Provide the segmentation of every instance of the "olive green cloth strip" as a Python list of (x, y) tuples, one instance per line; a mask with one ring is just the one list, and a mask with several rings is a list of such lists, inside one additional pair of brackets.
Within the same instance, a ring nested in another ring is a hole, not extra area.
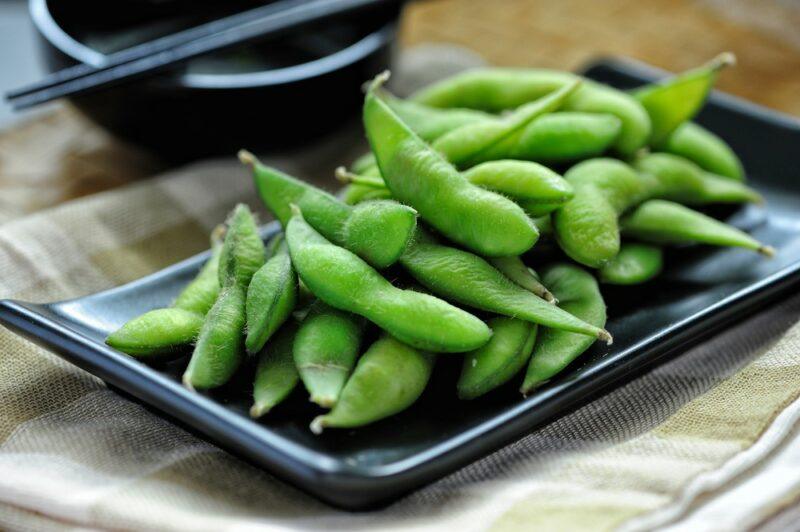
[[(800, 383), (800, 297), (774, 306), (572, 413), (534, 431), (518, 441), (381, 510), (356, 515), (334, 510), (106, 389), (99, 380), (0, 327), (0, 527), (17, 530), (74, 527), (121, 529), (214, 530), (241, 528), (374, 530), (378, 529), (547, 530), (612, 530), (672, 507), (693, 482), (756, 449), (756, 463), (772, 452), (751, 447), (776, 428), (775, 418), (797, 406)], [(83, 295), (131, 281), (206, 248), (208, 232), (237, 201), (257, 204), (247, 172), (231, 160), (196, 164), (157, 178), (60, 205), (0, 224), (0, 296), (36, 301), (48, 301)], [(290, 154), (272, 164), (322, 181), (337, 164), (358, 151), (357, 133), (335, 136), (304, 154)], [(669, 519), (681, 519), (684, 509)]]

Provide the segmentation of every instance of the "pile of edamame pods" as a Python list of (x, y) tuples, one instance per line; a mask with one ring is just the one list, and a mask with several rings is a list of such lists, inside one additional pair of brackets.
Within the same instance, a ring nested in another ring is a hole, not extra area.
[[(240, 204), (212, 235), (212, 257), (171, 306), (136, 317), (108, 337), (107, 344), (142, 360), (193, 349), (182, 380), (187, 387), (206, 390), (225, 385), (237, 371), (254, 367), (252, 416), (262, 417), (302, 384), (312, 401), (328, 411), (312, 420), (311, 429), (359, 427), (390, 416), (412, 405), (427, 386), (436, 360), (452, 356), (464, 361), (456, 392), (461, 399), (475, 399), (518, 377), (523, 395), (551, 379), (599, 339), (611, 344), (599, 283), (630, 285), (649, 281), (662, 270), (662, 246), (693, 243), (741, 247), (770, 256), (772, 250), (739, 230), (691, 208), (708, 204), (762, 202), (761, 195), (745, 184), (741, 162), (723, 140), (690, 120), (700, 110), (721, 69), (734, 61), (725, 53), (705, 65), (628, 93), (564, 72), (534, 69), (486, 68), (468, 71), (434, 84), (403, 100), (392, 95), (383, 86), (389, 74), (378, 75), (368, 86), (362, 116), (371, 152), (334, 173), (347, 185), (337, 197), (260, 162), (243, 150), (239, 158), (252, 168), (256, 188), (266, 207), (281, 223), (284, 231), (264, 245), (250, 209)], [(531, 251), (541, 239), (563, 251), (559, 262), (537, 265), (540, 275), (530, 268)]]

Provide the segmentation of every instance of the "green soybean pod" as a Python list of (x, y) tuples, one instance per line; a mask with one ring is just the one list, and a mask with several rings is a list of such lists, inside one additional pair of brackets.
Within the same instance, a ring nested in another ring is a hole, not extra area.
[[(381, 174), (393, 196), (402, 202), (414, 207), (424, 219), (449, 238), (484, 255), (491, 256), (520, 255), (532, 247), (538, 236), (535, 226), (521, 208), (509, 199), (471, 184), (451, 165), (406, 126), (374, 92), (386, 78), (378, 77), (373, 83), (367, 94), (363, 114), (367, 136), (378, 161)], [(484, 223), (487, 218), (491, 218), (491, 224)]]
[(660, 273), (663, 267), (663, 252), (659, 247), (645, 244), (627, 242), (622, 244), (620, 251), (616, 257), (599, 269), (600, 280), (604, 283), (618, 285), (632, 285), (644, 283), (654, 278)]
[(736, 228), (697, 211), (673, 202), (662, 200), (651, 200), (641, 204), (621, 220), (623, 234), (641, 240), (662, 244), (697, 243), (749, 249), (768, 256), (773, 256), (775, 251), (772, 247), (765, 245)]
[(646, 145), (651, 133), (651, 125), (649, 116), (643, 106), (634, 98), (628, 94), (613, 88), (593, 82), (586, 82), (584, 86), (567, 100), (562, 110), (594, 113), (611, 114), (617, 117), (621, 122), (621, 130), (613, 145), (614, 149), (624, 156), (630, 156)]
[(219, 264), (219, 283), (223, 288), (235, 283), (244, 290), (246, 290), (252, 276), (266, 262), (266, 254), (264, 245), (259, 233), (256, 222), (249, 208), (243, 204), (239, 204), (234, 209), (226, 223), (228, 227), (220, 255)]
[(475, 68), (460, 73), (423, 88), (412, 96), (411, 100), (433, 107), (478, 109), (492, 113), (496, 113), (517, 107), (545, 96), (580, 78), (572, 73), (542, 69), (503, 68)]
[(560, 108), (568, 98), (579, 88), (581, 81), (577, 79), (574, 83), (568, 84), (537, 100), (525, 104), (504, 116), (491, 121), (483, 121), (463, 126), (437, 138), (431, 145), (434, 149), (438, 151), (450, 162), (459, 168), (467, 168), (481, 162), (494, 159), (497, 152), (506, 153), (516, 146), (526, 127), (537, 118)]
[(756, 191), (742, 183), (706, 172), (690, 161), (682, 157), (666, 153), (651, 153), (637, 159), (634, 163), (636, 170), (643, 174), (648, 174), (656, 178), (657, 184), (651, 197), (676, 201), (680, 203), (691, 204), (763, 202), (761, 195)]
[(453, 130), (466, 125), (486, 121), (495, 120), (496, 116), (488, 113), (472, 109), (462, 109), (458, 108), (444, 109), (428, 106), (414, 101), (397, 98), (385, 91), (381, 91), (381, 96), (389, 107), (418, 135), (425, 141), (430, 142)]
[(690, 70), (655, 84), (648, 85), (633, 92), (634, 97), (644, 106), (649, 116), (652, 126), (650, 141), (651, 145), (658, 145), (672, 133), (678, 126), (691, 119), (700, 110), (713, 86), (720, 70), (727, 66), (735, 64), (735, 56), (730, 53), (723, 53), (701, 67)]
[(219, 226), (211, 234), (211, 256), (201, 269), (197, 276), (191, 281), (177, 297), (173, 303), (173, 307), (205, 315), (214, 303), (219, 293), (220, 288), (218, 271), (224, 233), (224, 226)]
[(310, 396), (311, 401), (325, 408), (331, 408), (336, 402), (356, 362), (365, 326), (363, 319), (353, 314), (338, 310), (318, 300), (301, 323), (293, 347), (293, 356), (295, 365)]
[(199, 333), (192, 357), (183, 375), (183, 384), (191, 389), (208, 389), (218, 387), (228, 382), (240, 365), (244, 357), (245, 297), (245, 290), (235, 282), (223, 288), (217, 300), (208, 313)]
[(680, 126), (671, 134), (665, 140), (658, 148), (662, 151), (684, 157), (696, 164), (704, 170), (720, 176), (740, 181), (744, 181), (745, 177), (742, 163), (736, 154), (726, 142), (712, 132), (693, 122), (686, 122)]
[[(487, 190), (494, 191), (512, 198), (521, 205), (534, 211), (542, 210), (549, 213), (571, 198), (574, 194), (572, 186), (561, 176), (545, 166), (535, 162), (514, 160), (495, 160), (479, 164), (463, 172), (462, 175), (471, 183)], [(384, 180), (379, 176), (354, 174), (339, 166), (336, 171), (336, 176), (341, 182), (388, 192)]]
[(508, 157), (516, 159), (555, 163), (581, 160), (598, 156), (610, 149), (620, 134), (622, 127), (621, 119), (611, 114), (597, 113), (565, 112), (561, 111), (541, 116), (529, 124), (523, 131)]
[(261, 349), (272, 335), (288, 318), (296, 306), (298, 286), (297, 278), (284, 244), (283, 249), (265, 263), (253, 276), (247, 290), (246, 307), (246, 334), (245, 344), (248, 353), (255, 353)]
[(294, 320), (288, 320), (275, 335), (273, 340), (259, 352), (254, 381), (253, 394), (253, 404), (250, 410), (250, 417), (258, 418), (266, 414), (285, 399), (295, 388), (299, 379), (298, 372), (295, 367), (292, 355), (293, 344), (296, 340), (297, 324)]
[(396, 288), (355, 254), (332, 244), (306, 223), (298, 209), (287, 226), (286, 234), (292, 261), (300, 278), (319, 299), (336, 308), (363, 316), (400, 340), (417, 348), (440, 352), (465, 352), (476, 348), (488, 341), (492, 331), (480, 319), (440, 299), (418, 292)]
[(483, 188), (504, 194), (516, 200), (524, 200), (534, 203), (546, 203), (558, 206), (569, 200), (574, 194), (572, 185), (561, 176), (547, 167), (536, 162), (515, 160), (497, 160), (479, 164), (463, 172), (464, 177), (473, 184)]
[(416, 226), (416, 212), (412, 208), (393, 201), (366, 201), (353, 207), (322, 190), (303, 182), (275, 169), (261, 165), (253, 155), (245, 151), (239, 151), (241, 162), (252, 166), (255, 184), (262, 200), (266, 206), (285, 228), (291, 216), (290, 204), (294, 203), (304, 210), (310, 223), (328, 239), (352, 251), (377, 268), (385, 268), (394, 263), (405, 248)]
[(144, 358), (173, 353), (195, 341), (203, 323), (203, 316), (198, 313), (177, 308), (163, 308), (150, 311), (134, 318), (112, 333), (106, 339), (106, 344), (118, 350), (138, 358)]
[(495, 389), (515, 376), (529, 360), (537, 334), (537, 326), (531, 323), (506, 317), (496, 317), (489, 320), (489, 325), (493, 331), (493, 336), (487, 344), (465, 355), (462, 371), (457, 384), (458, 398), (463, 399), (475, 399)]
[(618, 218), (624, 211), (647, 198), (653, 187), (652, 178), (638, 175), (633, 169), (621, 161), (605, 158), (599, 158), (582, 162), (568, 170), (564, 177), (574, 186), (575, 196), (553, 214), (553, 227), (558, 244), (570, 258), (582, 264), (595, 268), (601, 267), (619, 253), (620, 237)]
[[(561, 308), (597, 327), (604, 327), (606, 322), (606, 307), (596, 281), (593, 276), (580, 268), (569, 264), (557, 264), (543, 270), (543, 280), (558, 299)], [(586, 336), (549, 328), (540, 328), (532, 356), (521, 390), (524, 395), (548, 381), (589, 348), (594, 343), (594, 339)]]
[(530, 291), (548, 302), (553, 304), (557, 303), (553, 295), (541, 282), (538, 276), (535, 272), (525, 265), (521, 258), (517, 256), (510, 257), (499, 257), (488, 260), (493, 266), (511, 280), (520, 286)]
[(400, 260), (400, 264), (421, 284), (434, 293), (453, 301), (479, 309), (550, 327), (567, 330), (595, 337), (611, 343), (612, 337), (607, 331), (589, 324), (556, 306), (549, 303), (513, 282), (482, 258), (469, 252), (436, 243), (429, 237), (418, 231), (419, 235)]
[(423, 392), (430, 378), (434, 362), (434, 356), (405, 344), (388, 335), (384, 335), (369, 347), (359, 360), (354, 372), (347, 382), (336, 404), (330, 412), (314, 419), (310, 427), (313, 433), (320, 434), (324, 428), (351, 428), (363, 426), (399, 413), (413, 404)]

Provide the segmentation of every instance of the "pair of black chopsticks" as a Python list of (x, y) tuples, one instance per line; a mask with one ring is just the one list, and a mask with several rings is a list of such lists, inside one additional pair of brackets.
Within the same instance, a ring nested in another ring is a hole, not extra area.
[(18, 90), (7, 93), (6, 98), (16, 110), (24, 109), (62, 97), (81, 94), (119, 84), (160, 71), (201, 55), (266, 38), (316, 22), (365, 10), (399, 5), (401, 0), (280, 0), (266, 5), (216, 20), (108, 55), (101, 66), (81, 64), (53, 73), (40, 81)]

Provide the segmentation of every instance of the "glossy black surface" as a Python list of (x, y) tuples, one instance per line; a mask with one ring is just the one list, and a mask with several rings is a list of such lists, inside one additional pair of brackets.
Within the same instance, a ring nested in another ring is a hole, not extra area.
[[(208, 396), (190, 393), (175, 380), (185, 360), (151, 368), (105, 346), (102, 337), (131, 317), (154, 307), (167, 305), (206, 257), (198, 256), (132, 284), (76, 300), (44, 306), (7, 301), (0, 303), (0, 320), (16, 330), (221, 445), (332, 504), (349, 509), (361, 509), (386, 503), (490, 452), (648, 366), (664, 356), (675, 354), (717, 329), (757, 310), (760, 305), (791, 292), (800, 279), (800, 182), (795, 174), (800, 127), (797, 121), (715, 93), (700, 119), (726, 138), (743, 157), (752, 184), (766, 196), (770, 210), (750, 206), (732, 215), (731, 221), (777, 249), (777, 256), (770, 261), (748, 251), (688, 248), (670, 251), (665, 275), (650, 284), (632, 288), (604, 288), (609, 305), (609, 329), (616, 337), (613, 347), (597, 346), (556, 380), (523, 400), (516, 391), (518, 380), (484, 398), (467, 403), (456, 400), (454, 384), (460, 364), (458, 357), (440, 357), (432, 383), (419, 402), (403, 414), (362, 429), (311, 434), (307, 427), (317, 410), (299, 392), (262, 423), (247, 419), (249, 375), (242, 375), (238, 392), (234, 385)], [(620, 86), (631, 86), (653, 77), (654, 72), (628, 63), (605, 62), (588, 69), (589, 76)]]
[[(219, 154), (230, 155), (243, 146), (263, 152), (305, 142), (357, 118), (362, 101), (360, 88), (363, 82), (388, 67), (398, 11), (384, 10), (341, 22), (323, 23), (296, 34), (194, 60), (178, 71), (164, 73), (152, 78), (72, 98), (74, 105), (120, 138), (148, 148), (162, 158), (175, 161)], [(188, 10), (183, 2), (152, 3), (148, 10), (138, 3), (61, 0), (30, 0), (31, 16), (41, 38), (41, 55), (50, 72), (82, 62), (95, 66), (102, 64), (103, 55), (218, 17), (253, 7), (258, 1), (205, 2)]]

